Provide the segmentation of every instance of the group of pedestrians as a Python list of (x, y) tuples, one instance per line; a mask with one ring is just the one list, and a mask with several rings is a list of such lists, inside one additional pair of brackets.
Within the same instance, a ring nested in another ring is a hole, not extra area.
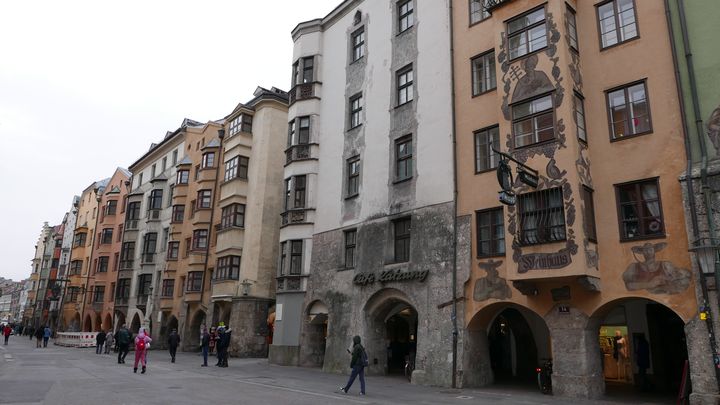
[(215, 365), (219, 367), (228, 367), (228, 350), (230, 345), (232, 329), (228, 328), (221, 322), (216, 331), (212, 327), (210, 333), (205, 325), (202, 326), (200, 344), (203, 356), (203, 362), (202, 367), (208, 367), (208, 355), (212, 353), (212, 349), (216, 347), (218, 360)]
[(33, 334), (30, 334), (30, 341), (34, 336), (36, 340), (36, 348), (47, 348), (48, 341), (52, 335), (52, 329), (47, 325), (44, 327), (39, 327), (35, 329)]

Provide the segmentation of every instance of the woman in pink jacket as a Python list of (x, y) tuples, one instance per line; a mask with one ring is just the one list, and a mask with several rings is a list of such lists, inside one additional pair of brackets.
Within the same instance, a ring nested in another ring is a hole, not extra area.
[(141, 327), (138, 334), (135, 339), (135, 354), (134, 369), (134, 373), (136, 373), (138, 368), (138, 362), (141, 361), (142, 367), (141, 373), (145, 374), (147, 365), (146, 358), (146, 352), (152, 339), (146, 334), (145, 329)]

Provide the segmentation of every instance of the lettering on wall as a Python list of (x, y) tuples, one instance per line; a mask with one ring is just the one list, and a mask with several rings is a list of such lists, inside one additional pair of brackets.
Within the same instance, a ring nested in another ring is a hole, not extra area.
[(421, 283), (425, 282), (429, 274), (429, 270), (413, 270), (391, 269), (384, 270), (379, 273), (371, 272), (362, 272), (355, 275), (353, 279), (353, 284), (363, 286), (374, 284), (375, 282), (379, 282), (383, 284), (389, 282), (394, 282), (417, 281)]
[(543, 253), (529, 254), (520, 256), (518, 263), (518, 273), (522, 274), (535, 269), (559, 269), (570, 265), (572, 260), (570, 250), (566, 248), (557, 252), (549, 253)]

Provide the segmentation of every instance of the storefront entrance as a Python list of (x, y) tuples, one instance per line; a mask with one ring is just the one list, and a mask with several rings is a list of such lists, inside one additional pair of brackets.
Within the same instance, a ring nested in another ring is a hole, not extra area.
[(685, 362), (688, 357), (683, 321), (674, 312), (664, 305), (646, 299), (631, 299), (615, 303), (602, 309), (602, 316), (595, 317), (600, 323), (598, 334), (599, 343), (602, 354), (602, 372), (606, 385), (606, 394), (610, 397), (642, 397), (651, 398), (662, 397), (671, 398), (676, 397), (683, 381), (683, 373)]
[(405, 374), (405, 369), (406, 361), (410, 361), (413, 365), (416, 357), (417, 343), (417, 312), (410, 306), (406, 305), (388, 318), (386, 322), (387, 356), (387, 369), (389, 374)]
[(540, 360), (533, 333), (527, 321), (517, 309), (509, 308), (502, 311), (492, 323), (488, 332), (488, 338), (491, 366), (496, 382), (502, 383), (513, 382), (525, 382), (534, 383), (536, 378), (536, 369)]

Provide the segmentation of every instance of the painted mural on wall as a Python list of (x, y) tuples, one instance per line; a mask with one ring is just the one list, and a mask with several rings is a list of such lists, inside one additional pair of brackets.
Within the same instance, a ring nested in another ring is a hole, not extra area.
[(486, 277), (480, 278), (475, 282), (473, 297), (474, 301), (484, 301), (493, 298), (502, 300), (511, 298), (512, 294), (506, 279), (499, 276), (498, 267), (502, 265), (503, 261), (495, 261), (491, 260), (489, 262), (481, 263), (477, 265), (487, 273)]
[(679, 268), (669, 261), (656, 260), (656, 254), (668, 245), (664, 243), (646, 243), (641, 246), (633, 246), (631, 249), (636, 262), (629, 265), (622, 276), (626, 287), (629, 291), (646, 290), (655, 294), (677, 294), (687, 289), (690, 283), (691, 274), (687, 269)]
[(707, 128), (708, 130), (708, 135), (712, 142), (714, 146), (717, 153), (720, 154), (720, 104), (711, 114), (708, 120)]

